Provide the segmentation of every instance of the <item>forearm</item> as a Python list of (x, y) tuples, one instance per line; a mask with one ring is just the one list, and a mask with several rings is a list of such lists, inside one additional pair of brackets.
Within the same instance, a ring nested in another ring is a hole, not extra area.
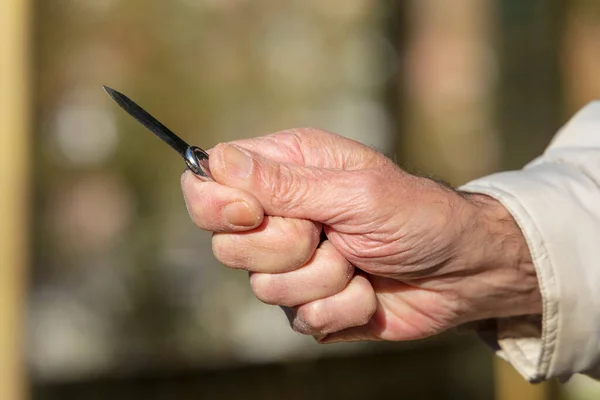
[(600, 126), (600, 103), (587, 108), (570, 122), (543, 156), (533, 162), (523, 170), (500, 173), (472, 182), (460, 189), (489, 196), (500, 202), (515, 219), (528, 245), (539, 284), (543, 309), (541, 323), (521, 318), (498, 318), (496, 340), (501, 349), (499, 354), (510, 361), (528, 380), (535, 381), (557, 377), (566, 378), (575, 373), (585, 373), (596, 378), (600, 377), (600, 271), (598, 265), (600, 254), (600, 137), (597, 133)]
[(462, 295), (472, 302), (474, 311), (471, 320), (542, 314), (542, 303), (538, 280), (527, 242), (521, 230), (511, 214), (500, 202), (488, 196), (480, 194), (467, 194), (466, 198), (470, 201), (473, 207), (473, 215), (470, 226), (461, 237), (461, 257), (465, 260), (466, 268), (475, 272), (474, 284), (465, 286), (467, 292)]

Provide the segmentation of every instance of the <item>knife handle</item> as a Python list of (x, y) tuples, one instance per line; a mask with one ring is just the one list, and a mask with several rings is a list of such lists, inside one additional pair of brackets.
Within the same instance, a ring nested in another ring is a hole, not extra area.
[[(187, 165), (194, 174), (201, 179), (204, 180), (214, 181), (209, 166), (209, 156), (205, 151), (198, 147), (194, 146), (189, 146), (185, 153), (184, 158)], [(320, 244), (328, 239), (323, 229), (320, 234)]]
[(184, 157), (185, 162), (190, 170), (197, 176), (203, 180), (207, 180), (214, 181), (209, 166), (209, 156), (205, 151), (198, 147), (194, 146), (189, 146), (185, 152)]

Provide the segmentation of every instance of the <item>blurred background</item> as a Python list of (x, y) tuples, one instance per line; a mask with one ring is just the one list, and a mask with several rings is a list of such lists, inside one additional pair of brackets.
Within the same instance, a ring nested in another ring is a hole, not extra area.
[(0, 398), (47, 399), (147, 398), (347, 399), (600, 399), (600, 385), (578, 376), (566, 384), (527, 385), (510, 367), (499, 361), (472, 335), (447, 334), (414, 343), (343, 344), (322, 346), (291, 331), (280, 309), (262, 304), (251, 295), (246, 274), (222, 268), (210, 253), (210, 235), (197, 229), (188, 218), (178, 180), (185, 166), (177, 155), (116, 106), (101, 88), (104, 84), (126, 93), (190, 143), (209, 149), (217, 143), (305, 125), (327, 129), (375, 147), (412, 172), (441, 178), (456, 185), (495, 171), (519, 168), (541, 152), (559, 127), (578, 109), (600, 95), (600, 2), (593, 0), (381, 0), (52, 0), (3, 0), (0, 4), (0, 215), (0, 266)]

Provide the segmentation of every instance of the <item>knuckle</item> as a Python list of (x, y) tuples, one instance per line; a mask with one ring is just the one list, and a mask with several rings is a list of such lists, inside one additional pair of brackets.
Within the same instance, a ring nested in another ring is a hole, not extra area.
[(366, 209), (378, 209), (382, 203), (386, 201), (387, 197), (383, 191), (386, 186), (387, 178), (377, 170), (371, 169), (363, 171), (356, 181), (358, 181), (356, 195), (358, 197), (357, 201)]
[(312, 256), (316, 247), (318, 239), (318, 233), (313, 223), (308, 221), (298, 220), (290, 220), (291, 223), (285, 224), (285, 228), (282, 229), (281, 236), (287, 243), (287, 249), (285, 252), (289, 264), (296, 267), (304, 265)]
[(328, 320), (326, 312), (321, 301), (317, 301), (307, 304), (306, 304), (299, 308), (297, 316), (298, 321), (297, 324), (302, 330), (308, 334), (320, 334), (325, 333), (328, 325)]
[(336, 265), (339, 269), (344, 271), (349, 270), (353, 270), (354, 268), (344, 256), (337, 249), (331, 242), (330, 240), (326, 240), (321, 244), (320, 248), (327, 260), (329, 264)]
[(344, 279), (339, 283), (343, 286), (339, 288), (341, 290), (346, 287), (347, 284), (352, 278), (355, 274), (355, 267), (348, 261), (342, 256), (340, 256), (340, 260), (338, 265), (340, 266), (340, 274)]
[(298, 314), (298, 312), (292, 316), (287, 316), (290, 321), (290, 325), (293, 331), (305, 335), (312, 335), (313, 333), (311, 329), (301, 318)]
[(269, 176), (266, 174), (262, 177), (265, 185), (268, 189), (271, 197), (271, 203), (276, 209), (287, 210), (295, 195), (295, 180), (292, 174), (289, 174), (289, 170), (284, 166), (280, 164), (275, 164), (273, 168), (269, 170)]
[(318, 262), (328, 266), (327, 270), (330, 277), (329, 281), (332, 282), (332, 294), (337, 293), (344, 289), (355, 273), (355, 267), (342, 255), (337, 251), (328, 240), (321, 245), (321, 260)]
[(280, 213), (284, 213), (299, 204), (303, 203), (307, 200), (309, 189), (306, 184), (307, 180), (303, 177), (298, 175), (298, 171), (293, 172), (288, 165), (277, 163), (260, 177), (263, 184), (269, 192), (271, 205)]
[(253, 273), (250, 277), (250, 284), (253, 292), (258, 299), (264, 303), (272, 305), (282, 304), (280, 299), (282, 291), (276, 285), (272, 275), (267, 273)]
[(251, 262), (245, 254), (249, 254), (233, 240), (233, 234), (214, 233), (212, 239), (212, 248), (214, 256), (219, 262), (228, 267), (238, 269), (246, 269)]
[(364, 191), (369, 194), (373, 197), (373, 194), (379, 193), (380, 189), (382, 185), (381, 177), (373, 170), (367, 170), (361, 178), (361, 185)]
[(285, 233), (294, 238), (294, 242), (297, 247), (302, 250), (307, 249), (311, 247), (313, 241), (312, 222), (307, 221), (303, 220), (289, 220), (293, 223), (288, 224), (288, 232)]

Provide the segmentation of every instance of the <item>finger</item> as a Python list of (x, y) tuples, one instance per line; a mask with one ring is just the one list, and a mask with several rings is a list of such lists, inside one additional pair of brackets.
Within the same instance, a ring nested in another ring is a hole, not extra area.
[(299, 268), (310, 260), (319, 242), (321, 225), (307, 220), (292, 219), (279, 217), (265, 216), (261, 225), (251, 231), (235, 233), (214, 233), (212, 243), (213, 251), (217, 259), (226, 266), (257, 272), (270, 273), (278, 273), (290, 271)]
[(259, 273), (251, 273), (250, 280), (252, 289), (258, 299), (268, 304), (278, 305), (291, 307), (335, 295), (344, 289), (354, 274), (354, 268), (335, 248), (329, 241), (325, 241), (316, 250), (309, 262), (301, 268), (290, 272), (277, 274)]
[(242, 190), (228, 187), (214, 182), (205, 182), (198, 179), (188, 170), (181, 176), (181, 183), (186, 206), (190, 217), (197, 226), (208, 231), (223, 232), (231, 232), (246, 231), (259, 226), (262, 222), (264, 214), (263, 209), (258, 200), (250, 194)]
[(304, 304), (296, 308), (295, 312), (288, 316), (293, 329), (300, 333), (310, 335), (325, 335), (352, 327), (362, 326), (368, 323), (376, 311), (377, 302), (375, 294), (367, 278), (361, 275), (355, 275), (345, 289), (336, 295)]
[(380, 154), (368, 147), (356, 141), (324, 130), (313, 128), (299, 128), (285, 130), (260, 137), (229, 142), (238, 147), (246, 149), (276, 162), (288, 163), (323, 168), (345, 169), (352, 170), (374, 166), (378, 161)]
[(357, 207), (363, 206), (381, 192), (382, 183), (390, 179), (390, 173), (402, 173), (396, 166), (381, 170), (386, 174), (378, 170), (349, 171), (310, 167), (287, 163), (278, 163), (232, 145), (219, 145), (211, 152), (211, 170), (216, 181), (224, 185), (241, 189), (253, 194), (264, 208), (266, 214), (313, 220), (329, 224), (340, 224), (354, 215)]

